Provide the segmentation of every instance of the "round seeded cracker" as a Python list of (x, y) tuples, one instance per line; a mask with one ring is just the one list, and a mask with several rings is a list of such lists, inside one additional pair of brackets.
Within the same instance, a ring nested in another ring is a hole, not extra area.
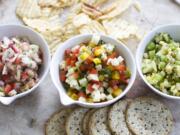
[(70, 113), (71, 111), (71, 109), (62, 109), (62, 110), (52, 115), (46, 123), (45, 126), (45, 135), (66, 135), (65, 127), (65, 123), (66, 119)]
[(127, 107), (131, 100), (127, 99), (123, 99), (125, 100), (121, 100), (114, 104), (110, 109), (108, 115), (108, 124), (113, 134), (114, 135), (132, 135), (132, 133), (130, 132), (126, 123), (125, 114)]
[(104, 107), (104, 108), (99, 109), (94, 112), (90, 118), (89, 129), (89, 134), (92, 135), (111, 135), (111, 133), (108, 126), (107, 122), (108, 112), (109, 108), (108, 107)]
[(129, 105), (129, 106), (126, 113), (126, 117), (128, 126), (132, 132), (136, 135), (168, 135), (171, 131), (173, 127), (173, 118), (170, 110), (163, 104), (159, 101), (155, 99), (147, 97), (141, 97), (136, 99)]
[(69, 116), (66, 121), (66, 131), (67, 135), (83, 135), (83, 131), (82, 127), (83, 119), (85, 115), (88, 110), (87, 108), (78, 108), (73, 111), (72, 112)]

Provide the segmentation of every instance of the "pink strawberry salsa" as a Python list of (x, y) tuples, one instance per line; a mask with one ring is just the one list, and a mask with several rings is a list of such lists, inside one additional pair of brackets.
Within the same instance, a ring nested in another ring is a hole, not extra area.
[(0, 96), (13, 96), (23, 92), (26, 91), (34, 86), (38, 81), (38, 75), (42, 62), (42, 54), (38, 45), (32, 44), (26, 39), (24, 38), (11, 37), (13, 38), (4, 37), (0, 42)]
[(97, 102), (101, 102), (105, 101), (110, 100), (120, 95), (127, 85), (130, 77), (130, 72), (126, 66), (124, 58), (118, 54), (115, 50), (115, 45), (110, 44), (103, 41), (98, 37), (94, 37), (89, 42), (78, 45), (70, 49), (66, 49), (64, 55), (64, 60), (60, 64), (60, 81), (62, 81), (64, 86), (67, 91), (67, 93), (72, 99), (77, 100), (84, 102), (90, 102), (92, 103)]

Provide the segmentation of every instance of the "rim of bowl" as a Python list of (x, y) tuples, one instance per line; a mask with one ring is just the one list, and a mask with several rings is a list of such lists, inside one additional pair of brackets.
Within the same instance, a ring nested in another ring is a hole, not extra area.
[[(38, 33), (34, 30), (26, 26), (18, 24), (4, 24), (0, 25), (0, 27), (18, 27), (24, 29), (25, 29), (32, 32), (33, 34), (37, 36), (43, 41), (44, 45), (43, 45), (47, 50), (47, 54), (46, 54), (48, 58), (47, 62), (48, 60), (47, 66), (44, 70), (44, 72), (39, 80), (36, 85), (35, 85), (30, 89), (26, 90), (28, 91), (23, 92), (11, 97), (0, 97), (0, 99), (11, 99), (13, 98), (14, 100), (18, 98), (22, 97), (34, 91), (40, 84), (45, 78), (47, 75), (49, 71), (51, 58), (50, 53), (50, 51), (48, 45), (46, 41), (41, 34)], [(44, 52), (43, 53), (44, 55)]]
[[(102, 37), (107, 38), (113, 40), (123, 47), (126, 51), (126, 52), (130, 57), (132, 64), (133, 65), (134, 65), (133, 71), (131, 71), (132, 74), (130, 80), (131, 78), (131, 82), (129, 83), (128, 84), (124, 90), (120, 95), (115, 98), (114, 98), (111, 100), (98, 103), (92, 103), (77, 101), (74, 100), (69, 97), (66, 92), (65, 93), (66, 95), (69, 99), (66, 100), (72, 100), (71, 103), (72, 104), (67, 104), (67, 106), (69, 105), (76, 104), (88, 107), (100, 107), (105, 106), (111, 104), (115, 102), (126, 95), (130, 90), (132, 86), (133, 85), (136, 78), (136, 65), (135, 60), (132, 53), (124, 44), (109, 36), (101, 34), (98, 34)], [(51, 76), (52, 80), (58, 91), (60, 95), (62, 94), (62, 90), (61, 89), (57, 83), (59, 80), (61, 85), (62, 83), (59, 79), (57, 81), (54, 76), (53, 75), (54, 66), (51, 64), (54, 63), (55, 59), (58, 54), (57, 54), (63, 45), (72, 40), (77, 39), (84, 36), (91, 36), (95, 34), (79, 34), (81, 35), (74, 36), (74, 37), (69, 39), (59, 46), (54, 55), (51, 62), (50, 71)], [(64, 92), (65, 90), (64, 86), (63, 88)], [(61, 99), (61, 95), (60, 97)]]
[[(180, 27), (180, 24), (173, 23), (171, 24), (167, 24), (158, 26), (153, 29), (147, 34), (145, 36), (141, 42), (140, 43), (137, 49), (136, 54), (136, 64), (138, 72), (140, 75), (142, 79), (151, 89), (152, 90), (156, 93), (164, 97), (171, 99), (176, 99), (180, 100), (180, 97), (176, 96), (169, 95), (160, 91), (160, 90), (156, 88), (148, 82), (144, 76), (144, 74), (142, 72), (140, 64), (143, 62), (140, 63), (139, 60), (140, 58), (142, 61), (143, 57), (141, 59), (140, 56), (139, 57), (141, 51), (140, 51), (142, 47), (147, 46), (147, 42), (145, 46), (145, 43), (146, 41), (151, 34), (152, 36), (152, 34), (160, 29), (168, 27), (176, 27), (174, 26)], [(144, 51), (143, 52), (144, 54)]]

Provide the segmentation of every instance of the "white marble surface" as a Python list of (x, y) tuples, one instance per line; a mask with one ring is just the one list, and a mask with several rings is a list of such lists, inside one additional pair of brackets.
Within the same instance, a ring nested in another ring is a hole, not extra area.
[[(44, 135), (44, 124), (49, 116), (54, 112), (60, 109), (61, 107), (58, 94), (50, 79), (50, 76), (47, 76), (46, 79), (35, 92), (30, 95), (18, 100), (9, 106), (5, 106), (0, 103), (0, 135)], [(140, 0), (142, 4), (142, 13), (136, 13), (128, 15), (128, 20), (133, 20), (143, 29), (148, 30), (156, 26), (161, 24), (174, 23), (180, 23), (180, 6), (176, 5), (170, 0)], [(170, 108), (172, 110), (175, 122), (175, 127), (171, 135), (180, 135), (180, 101), (176, 101), (168, 100), (156, 95), (150, 91), (147, 87), (137, 75), (136, 81), (130, 92), (128, 93), (127, 97), (134, 97), (142, 95), (152, 95), (165, 102)], [(17, 24), (22, 24), (15, 15), (15, 8), (18, 0), (0, 0), (0, 24), (6, 24), (10, 23)], [(132, 50), (134, 54), (136, 49), (137, 44), (131, 41), (128, 46)]]

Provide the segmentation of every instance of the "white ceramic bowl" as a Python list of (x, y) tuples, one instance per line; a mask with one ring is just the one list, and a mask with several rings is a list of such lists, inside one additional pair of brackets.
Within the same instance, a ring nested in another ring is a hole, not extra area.
[(84, 107), (91, 107), (93, 108), (102, 107), (106, 106), (115, 102), (119, 99), (121, 98), (129, 91), (135, 80), (136, 74), (136, 68), (135, 61), (132, 54), (127, 47), (115, 40), (107, 36), (105, 36), (101, 35), (101, 39), (108, 43), (111, 43), (116, 46), (117, 49), (120, 53), (125, 59), (126, 63), (132, 74), (128, 85), (125, 89), (122, 94), (121, 94), (117, 97), (109, 101), (98, 103), (87, 103), (79, 101), (75, 101), (68, 96), (64, 87), (59, 79), (59, 66), (60, 62), (64, 59), (64, 52), (67, 48), (71, 48), (83, 42), (89, 41), (91, 39), (92, 35), (93, 34), (88, 34), (84, 35), (80, 35), (70, 39), (61, 45), (60, 45), (55, 54), (53, 57), (50, 69), (50, 71), (53, 82), (55, 85), (58, 91), (60, 96), (60, 100), (62, 104), (66, 106), (74, 104), (77, 104)]
[(22, 97), (29, 94), (30, 93), (35, 90), (42, 81), (43, 81), (49, 70), (50, 60), (50, 54), (47, 43), (46, 42), (41, 35), (40, 35), (36, 32), (27, 27), (19, 25), (1, 25), (0, 28), (0, 39), (1, 39), (5, 36), (9, 37), (16, 36), (22, 37), (26, 37), (33, 43), (39, 45), (43, 54), (43, 62), (42, 66), (40, 70), (40, 74), (39, 77), (40, 79), (38, 83), (32, 88), (22, 93), (16, 95), (12, 97), (0, 97), (0, 102), (6, 105), (8, 105), (18, 98)]
[(138, 71), (141, 77), (144, 81), (153, 91), (162, 96), (170, 99), (180, 99), (180, 97), (174, 96), (169, 95), (162, 92), (157, 89), (150, 84), (145, 78), (142, 72), (141, 67), (143, 55), (146, 47), (148, 43), (152, 40), (155, 35), (161, 32), (166, 32), (171, 35), (172, 38), (176, 41), (180, 41), (180, 25), (176, 24), (171, 24), (167, 25), (163, 25), (158, 27), (154, 29), (148, 34), (146, 35), (139, 45), (136, 53), (136, 62)]

